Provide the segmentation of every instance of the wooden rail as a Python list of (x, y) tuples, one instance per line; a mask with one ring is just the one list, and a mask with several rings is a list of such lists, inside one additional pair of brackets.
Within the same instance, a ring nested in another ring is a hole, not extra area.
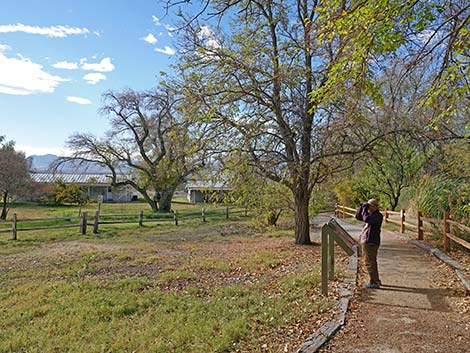
[[(428, 226), (424, 222), (432, 224), (439, 224), (442, 228), (444, 250), (449, 252), (450, 246), (450, 240), (470, 250), (470, 242), (458, 237), (457, 235), (452, 232), (451, 226), (457, 228), (463, 232), (470, 233), (470, 227), (462, 224), (450, 219), (448, 213), (444, 212), (443, 220), (429, 217), (423, 217), (422, 211), (417, 211), (417, 218), (407, 218), (405, 209), (398, 211), (391, 211), (386, 209), (383, 210), (384, 220), (385, 223), (392, 223), (400, 226), (400, 232), (403, 234), (408, 227), (417, 232), (418, 236), (418, 240), (423, 240), (425, 231), (427, 233), (440, 234), (439, 230)], [(336, 217), (346, 218), (346, 216), (354, 217), (356, 212), (355, 209), (341, 205), (336, 205), (335, 210)], [(395, 217), (399, 215), (399, 219)], [(349, 211), (355, 211), (353, 213)]]
[[(241, 209), (231, 209), (227, 206), (221, 210), (211, 210), (209, 211), (204, 208), (200, 211), (163, 213), (157, 214), (146, 214), (142, 211), (137, 214), (101, 214), (97, 210), (93, 216), (89, 216), (87, 212), (83, 212), (80, 217), (44, 218), (40, 218), (18, 219), (16, 212), (12, 218), (1, 223), (11, 223), (11, 228), (0, 228), (0, 233), (12, 233), (12, 239), (17, 240), (17, 232), (40, 230), (68, 228), (79, 228), (80, 234), (87, 234), (87, 226), (92, 226), (94, 235), (98, 233), (100, 225), (123, 224), (129, 224), (136, 223), (142, 226), (146, 223), (173, 222), (177, 226), (179, 221), (185, 220), (200, 219), (205, 223), (209, 217), (223, 217), (228, 220), (231, 215), (242, 214), (248, 217), (248, 212), (247, 208)], [(79, 223), (67, 224), (40, 225), (25, 227), (17, 227), (23, 223), (50, 222), (71, 221), (76, 219)]]

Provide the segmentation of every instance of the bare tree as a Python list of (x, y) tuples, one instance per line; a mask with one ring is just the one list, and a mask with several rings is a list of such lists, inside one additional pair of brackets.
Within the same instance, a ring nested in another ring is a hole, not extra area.
[(176, 188), (187, 176), (197, 172), (204, 166), (209, 155), (208, 147), (212, 142), (211, 135), (214, 131), (205, 124), (195, 122), (185, 108), (181, 96), (168, 88), (162, 88), (151, 92), (139, 92), (128, 90), (121, 92), (107, 92), (104, 96), (104, 105), (100, 111), (109, 119), (111, 127), (104, 138), (98, 138), (91, 134), (83, 133), (73, 135), (67, 140), (67, 145), (73, 152), (72, 157), (61, 158), (61, 163), (73, 159), (96, 163), (109, 169), (113, 187), (131, 187), (138, 191), (154, 211), (169, 211), (171, 207), (171, 200)]
[(29, 164), (26, 159), (24, 153), (15, 151), (14, 146), (14, 141), (4, 142), (4, 137), (0, 135), (0, 143), (2, 143), (0, 150), (0, 189), (2, 206), (2, 210), (0, 215), (0, 219), (5, 220), (9, 211), (9, 204), (12, 198), (16, 196), (21, 196), (27, 193), (27, 188), (31, 185), (31, 181), (29, 173)]

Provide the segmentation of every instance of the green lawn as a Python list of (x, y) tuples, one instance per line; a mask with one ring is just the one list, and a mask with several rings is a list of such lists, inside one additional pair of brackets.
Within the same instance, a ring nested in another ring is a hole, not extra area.
[[(227, 221), (222, 217), (204, 222), (196, 219), (183, 222), (177, 227), (171, 224), (145, 226), (131, 225), (115, 225), (103, 227), (100, 234), (83, 236), (73, 229), (19, 233), (19, 241), (11, 241), (2, 233), (0, 245), (0, 352), (268, 352), (291, 351), (319, 325), (326, 320), (334, 301), (323, 298), (320, 294), (319, 248), (294, 246), (292, 230), (261, 233), (251, 226), (251, 220), (238, 216)], [(64, 210), (50, 210), (51, 214)]]

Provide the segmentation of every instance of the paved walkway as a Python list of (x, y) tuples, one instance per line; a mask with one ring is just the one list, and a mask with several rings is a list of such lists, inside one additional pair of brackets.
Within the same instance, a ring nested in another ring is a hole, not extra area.
[[(459, 353), (470, 352), (470, 313), (463, 313), (459, 305), (465, 298), (465, 289), (457, 280), (452, 270), (418, 248), (398, 238), (393, 232), (382, 231), (382, 244), (379, 251), (379, 270), (383, 284), (381, 289), (375, 290), (362, 288), (367, 276), (361, 275), (358, 292), (348, 314), (346, 324), (320, 352), (339, 352), (401, 353), (434, 352)], [(362, 226), (340, 221), (343, 226), (357, 239)], [(313, 221), (319, 223), (331, 218), (324, 216)]]

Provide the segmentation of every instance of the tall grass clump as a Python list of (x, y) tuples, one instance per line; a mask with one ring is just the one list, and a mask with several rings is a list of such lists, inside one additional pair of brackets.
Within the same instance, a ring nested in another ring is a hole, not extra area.
[(416, 187), (414, 196), (411, 203), (414, 211), (421, 210), (426, 217), (443, 218), (443, 213), (448, 212), (453, 219), (466, 223), (469, 221), (470, 209), (469, 184), (455, 179), (451, 179), (443, 176), (431, 176), (427, 175), (422, 178)]

